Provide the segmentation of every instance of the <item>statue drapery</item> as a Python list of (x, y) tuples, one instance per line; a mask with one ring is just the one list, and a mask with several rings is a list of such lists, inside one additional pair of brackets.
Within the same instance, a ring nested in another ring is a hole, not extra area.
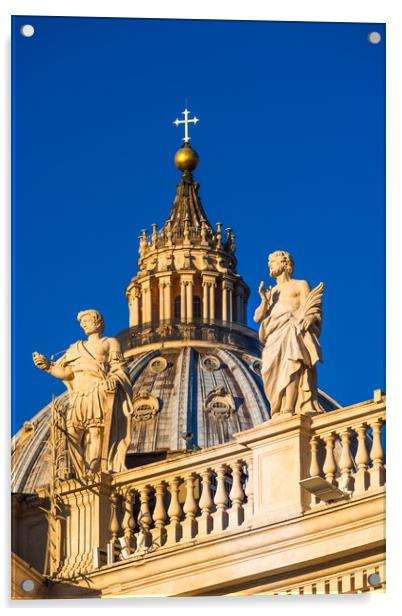
[(126, 470), (125, 455), (131, 439), (132, 387), (122, 353), (113, 351), (102, 361), (97, 360), (87, 348), (84, 341), (78, 341), (69, 347), (68, 351), (55, 363), (62, 368), (70, 368), (76, 378), (84, 373), (90, 386), (83, 387), (76, 383), (77, 378), (63, 380), (69, 392), (69, 399), (66, 416), (69, 450), (75, 470), (79, 476), (83, 475), (86, 468), (94, 468), (94, 460), (83, 454), (82, 439), (101, 439), (97, 446), (93, 443), (95, 449), (100, 457), (99, 463), (95, 461), (95, 470), (112, 471)]
[[(259, 336), (264, 345), (262, 356), (262, 368), (261, 372), (265, 391), (271, 407), (271, 416), (281, 412), (287, 388), (293, 383), (297, 386), (297, 396), (293, 412), (300, 413), (313, 411), (321, 412), (318, 399), (316, 363), (322, 360), (321, 347), (318, 339), (321, 331), (322, 313), (322, 297), (324, 285), (321, 283), (310, 292), (304, 304), (294, 311), (287, 305), (280, 302), (273, 304), (260, 325)], [(307, 318), (311, 323), (307, 330), (303, 330), (303, 323)]]

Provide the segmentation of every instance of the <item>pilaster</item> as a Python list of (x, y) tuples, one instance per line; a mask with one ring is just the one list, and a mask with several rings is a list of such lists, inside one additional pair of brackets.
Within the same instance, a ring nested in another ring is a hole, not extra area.
[(235, 292), (236, 317), (236, 321), (241, 324), (245, 324), (244, 313), (245, 313), (244, 306), (244, 289), (241, 284), (237, 284), (234, 292)]
[(155, 278), (158, 279), (159, 287), (159, 319), (162, 323), (170, 320), (172, 315), (171, 296), (171, 283), (172, 273), (163, 272), (155, 275)]
[(186, 283), (186, 319), (188, 323), (194, 322), (193, 321), (193, 280), (188, 280)]
[(211, 283), (209, 286), (209, 292), (210, 290), (209, 299), (209, 304), (210, 318), (212, 322), (215, 320), (215, 293), (216, 283)]
[(164, 310), (165, 308), (164, 318), (165, 320), (170, 321), (172, 317), (172, 310), (171, 287), (171, 276), (168, 276), (170, 277), (164, 279)]
[(233, 320), (233, 281), (227, 277), (223, 277), (222, 282), (222, 320), (230, 322)]
[(126, 293), (128, 301), (129, 313), (129, 327), (137, 327), (140, 323), (140, 304), (141, 290), (139, 285), (132, 282), (129, 286)]
[(149, 276), (141, 281), (141, 288), (142, 310), (142, 320), (143, 324), (150, 323), (152, 319), (151, 281)]
[(165, 307), (165, 303), (164, 284), (163, 279), (159, 279), (159, 321), (162, 322), (164, 321)]
[(203, 292), (203, 299), (202, 314), (204, 322), (208, 321), (210, 317), (209, 296), (209, 283), (207, 282), (202, 282)]
[(180, 319), (182, 323), (191, 323), (193, 320), (193, 292), (194, 276), (194, 272), (180, 273), (181, 302), (181, 319)]
[(218, 273), (207, 271), (209, 272), (202, 272), (203, 298), (203, 317), (204, 321), (213, 321), (215, 318), (215, 295), (216, 281), (219, 276)]

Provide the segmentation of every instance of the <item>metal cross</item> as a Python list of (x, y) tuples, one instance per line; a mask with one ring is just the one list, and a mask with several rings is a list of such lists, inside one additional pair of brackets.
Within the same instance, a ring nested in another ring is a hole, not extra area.
[(188, 135), (188, 127), (189, 123), (191, 123), (196, 124), (199, 120), (195, 115), (193, 119), (188, 119), (188, 116), (190, 112), (187, 108), (182, 112), (185, 116), (184, 120), (179, 120), (177, 117), (176, 119), (173, 123), (177, 126), (181, 125), (179, 124), (184, 124), (184, 129), (185, 129), (183, 141), (187, 144), (190, 140), (190, 138)]

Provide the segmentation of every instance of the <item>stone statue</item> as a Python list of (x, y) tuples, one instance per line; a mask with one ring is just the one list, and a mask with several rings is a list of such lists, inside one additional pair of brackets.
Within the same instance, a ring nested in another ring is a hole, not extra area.
[(68, 449), (72, 463), (78, 479), (83, 480), (102, 470), (107, 472), (126, 470), (125, 461), (126, 452), (131, 440), (132, 387), (118, 340), (103, 336), (104, 324), (102, 315), (97, 310), (86, 310), (79, 313), (77, 318), (89, 340), (80, 340), (71, 345), (62, 357), (55, 362), (47, 360), (43, 354), (33, 353), (33, 361), (37, 367), (62, 380), (69, 391), (69, 400), (66, 412), (66, 422)]
[(311, 290), (307, 281), (292, 279), (294, 265), (291, 255), (284, 251), (277, 251), (269, 255), (268, 264), (270, 276), (278, 281), (274, 287), (264, 288), (264, 282), (260, 282), (259, 291), (261, 302), (254, 315), (254, 320), (260, 324), (259, 333), (260, 342), (264, 343), (261, 372), (265, 392), (271, 406), (271, 415), (313, 412), (322, 412), (318, 402), (316, 363), (322, 360), (319, 338), (321, 328), (323, 283)]

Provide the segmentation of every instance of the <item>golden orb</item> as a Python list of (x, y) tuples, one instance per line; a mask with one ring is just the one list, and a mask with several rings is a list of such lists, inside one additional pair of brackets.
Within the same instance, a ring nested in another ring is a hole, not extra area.
[(187, 142), (176, 152), (175, 156), (174, 161), (177, 168), (182, 171), (192, 171), (198, 166), (199, 158), (197, 153)]

